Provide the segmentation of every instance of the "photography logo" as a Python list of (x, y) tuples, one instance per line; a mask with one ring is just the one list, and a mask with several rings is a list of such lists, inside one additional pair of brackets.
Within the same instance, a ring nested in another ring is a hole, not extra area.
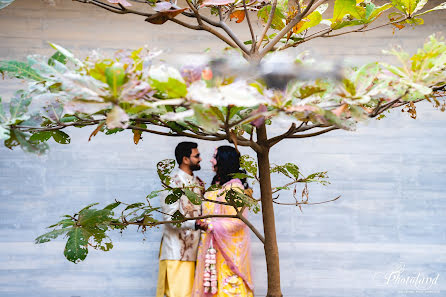
[(381, 272), (376, 272), (373, 277), (375, 282), (381, 287), (384, 287), (396, 289), (400, 292), (410, 293), (411, 292), (418, 293), (422, 292), (426, 293), (431, 292), (438, 292), (437, 288), (438, 282), (440, 275), (439, 273), (431, 272), (425, 273), (427, 272), (407, 271), (405, 263), (399, 263), (387, 271)]

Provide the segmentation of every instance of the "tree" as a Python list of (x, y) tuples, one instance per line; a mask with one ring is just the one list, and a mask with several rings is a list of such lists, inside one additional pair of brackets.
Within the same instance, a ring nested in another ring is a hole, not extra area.
[[(227, 140), (237, 146), (249, 146), (257, 155), (257, 162), (245, 157), (243, 162), (249, 176), (259, 181), (261, 190), (261, 204), (264, 228), (264, 237), (239, 213), (236, 217), (243, 220), (264, 243), (268, 274), (268, 296), (281, 296), (278, 253), (275, 231), (273, 203), (280, 203), (273, 195), (298, 183), (305, 183), (302, 198), (289, 203), (295, 205), (309, 204), (306, 184), (315, 181), (325, 183), (324, 172), (303, 176), (298, 166), (290, 163), (271, 167), (269, 160), (270, 149), (284, 139), (313, 137), (338, 129), (351, 130), (356, 123), (369, 118), (382, 117), (388, 109), (403, 107), (415, 118), (415, 102), (430, 100), (443, 109), (437, 97), (442, 96), (445, 86), (446, 46), (443, 40), (432, 35), (419, 52), (411, 57), (399, 49), (390, 51), (401, 61), (399, 67), (381, 63), (371, 63), (358, 68), (340, 70), (335, 67), (324, 73), (311, 72), (312, 61), (303, 56), (289, 60), (271, 55), (269, 63), (259, 63), (271, 51), (280, 51), (315, 39), (372, 30), (386, 25), (398, 28), (422, 23), (420, 16), (433, 10), (420, 12), (426, 3), (422, 1), (396, 1), (378, 7), (371, 2), (335, 1), (332, 18), (323, 20), (322, 15), (327, 8), (325, 1), (253, 3), (229, 1), (204, 1), (201, 6), (197, 3), (187, 2), (189, 9), (180, 8), (168, 2), (152, 3), (154, 14), (128, 8), (130, 4), (123, 0), (106, 2), (85, 0), (81, 2), (98, 6), (115, 13), (142, 15), (151, 23), (160, 24), (171, 21), (191, 29), (208, 31), (238, 51), (248, 62), (239, 68), (236, 55), (224, 60), (211, 61), (205, 65), (193, 65), (180, 70), (164, 65), (151, 65), (154, 53), (143, 49), (119, 53), (114, 57), (91, 57), (82, 62), (61, 46), (52, 44), (57, 52), (50, 58), (29, 57), (27, 62), (5, 61), (0, 62), (0, 70), (9, 76), (29, 80), (29, 88), (17, 92), (15, 97), (11, 99), (9, 116), (0, 109), (0, 133), (7, 147), (21, 146), (23, 150), (44, 153), (48, 147), (45, 143), (50, 137), (60, 143), (69, 143), (69, 136), (61, 130), (67, 127), (98, 126), (92, 135), (101, 132), (113, 134), (126, 129), (132, 129), (135, 143), (139, 142), (142, 132), (171, 136), (182, 136), (210, 141)], [(56, 229), (38, 238), (37, 242), (44, 242), (68, 233), (66, 257), (73, 262), (86, 259), (88, 243), (105, 251), (111, 248), (111, 243), (106, 241), (106, 232), (111, 229), (122, 229), (129, 225), (152, 226), (166, 223), (154, 220), (152, 214), (158, 210), (150, 205), (150, 198), (155, 196), (157, 192), (149, 194), (147, 202), (127, 205), (120, 216), (114, 217), (112, 211), (122, 204), (118, 202), (98, 210), (91, 205), (53, 225)], [(168, 199), (175, 201), (183, 192), (169, 186), (168, 175), (173, 166), (172, 162), (166, 161), (159, 164), (159, 174), (170, 194)], [(224, 22), (235, 17), (239, 23), (245, 20), (252, 39), (243, 43)], [(289, 128), (281, 134), (272, 137), (266, 133), (268, 125), (277, 116), (288, 117)], [(257, 201), (247, 196), (230, 193), (228, 203), (237, 209), (245, 207), (257, 209)], [(250, 12), (255, 10), (265, 23), (264, 29), (256, 36), (250, 21)], [(287, 176), (291, 181), (284, 186), (272, 187), (270, 175), (276, 172)], [(31, 102), (38, 103), (44, 100), (48, 101), (38, 113), (30, 114), (26, 108)], [(370, 27), (388, 9), (395, 10), (384, 25)], [(209, 5), (215, 16), (206, 16), (199, 12)], [(186, 190), (184, 192), (194, 203), (201, 203), (200, 199)], [(197, 20), (197, 26), (179, 18), (180, 13), (187, 18)], [(186, 219), (177, 213), (173, 219), (179, 223)], [(444, 3), (434, 9), (445, 9)], [(276, 32), (268, 35), (269, 28)]]

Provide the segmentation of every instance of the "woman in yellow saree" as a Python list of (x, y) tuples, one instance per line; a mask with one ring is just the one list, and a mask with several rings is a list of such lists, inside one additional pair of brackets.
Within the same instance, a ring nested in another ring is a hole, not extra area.
[[(253, 297), (253, 287), (251, 273), (250, 240), (249, 229), (241, 220), (234, 218), (213, 218), (201, 221), (197, 224), (207, 231), (202, 233), (198, 251), (196, 271), (192, 297)], [(232, 146), (222, 146), (217, 149), (212, 161), (216, 174), (212, 183), (222, 185), (222, 189), (205, 193), (205, 198), (218, 202), (225, 202), (225, 191), (231, 189), (242, 192), (248, 187), (245, 179), (233, 179), (231, 174), (242, 172), (239, 161), (240, 155)], [(203, 203), (202, 215), (216, 214), (221, 215), (236, 215), (236, 210), (231, 206), (210, 202)]]

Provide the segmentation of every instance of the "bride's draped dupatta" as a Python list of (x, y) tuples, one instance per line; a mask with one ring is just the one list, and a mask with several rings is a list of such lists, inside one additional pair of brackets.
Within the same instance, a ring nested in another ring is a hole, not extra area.
[[(206, 254), (212, 242), (213, 247), (222, 255), (231, 271), (242, 279), (248, 288), (252, 291), (253, 287), (251, 275), (251, 257), (249, 228), (240, 220), (235, 218), (210, 218), (208, 231), (202, 235), (197, 259), (197, 263), (193, 293), (193, 297), (212, 296), (212, 292), (205, 292), (203, 285), (204, 281)], [(224, 190), (232, 189), (243, 192), (243, 186), (239, 179), (233, 179), (224, 185), (222, 190), (209, 192), (205, 194), (205, 198), (222, 202), (226, 202), (225, 197)], [(210, 202), (205, 202), (203, 205), (202, 215), (220, 214), (221, 215), (236, 215), (235, 209), (231, 206), (224, 205)], [(217, 266), (217, 274), (219, 273)]]

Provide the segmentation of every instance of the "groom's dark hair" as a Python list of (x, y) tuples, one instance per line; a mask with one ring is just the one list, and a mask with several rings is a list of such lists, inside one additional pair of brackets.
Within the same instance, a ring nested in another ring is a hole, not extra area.
[(188, 158), (191, 156), (192, 150), (193, 149), (198, 147), (197, 143), (193, 142), (181, 142), (176, 146), (175, 151), (175, 155), (178, 165), (181, 165), (183, 160), (183, 157), (187, 157)]

